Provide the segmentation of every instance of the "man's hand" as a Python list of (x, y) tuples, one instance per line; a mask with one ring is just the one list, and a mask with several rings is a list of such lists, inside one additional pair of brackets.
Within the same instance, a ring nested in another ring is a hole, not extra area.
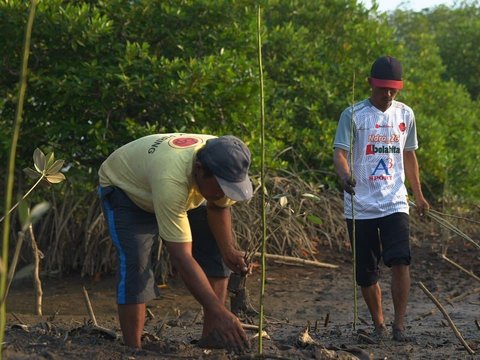
[(245, 274), (249, 272), (249, 268), (245, 261), (245, 252), (241, 251), (234, 248), (230, 248), (222, 254), (224, 260), (226, 264), (232, 271), (236, 273)]
[(215, 347), (215, 339), (219, 338), (227, 350), (232, 350), (238, 353), (242, 352), (245, 348), (249, 348), (250, 346), (247, 335), (243, 329), (238, 318), (224, 307), (219, 307), (214, 310), (205, 312), (204, 323), (204, 333), (201, 341), (204, 347)]
[(430, 205), (429, 204), (423, 196), (417, 196), (415, 200), (415, 204), (417, 211), (418, 212), (420, 216), (424, 216), (425, 213), (430, 209)]
[(356, 181), (353, 177), (349, 176), (345, 176), (342, 180), (342, 184), (344, 191), (352, 195), (355, 195), (355, 192), (354, 188), (356, 185)]

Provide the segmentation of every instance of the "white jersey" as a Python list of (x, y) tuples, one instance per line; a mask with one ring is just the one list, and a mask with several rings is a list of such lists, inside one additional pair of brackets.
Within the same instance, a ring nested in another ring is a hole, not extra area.
[[(341, 115), (338, 126), (334, 143), (334, 147), (346, 150), (350, 160), (350, 148), (351, 124), (354, 123), (353, 134), (353, 175), (356, 181), (354, 200), (355, 219), (369, 219), (382, 217), (399, 212), (409, 213), (409, 209), (405, 181), (403, 151), (415, 151), (418, 147), (414, 114), (411, 108), (404, 104), (394, 100), (389, 108), (384, 112), (378, 109), (367, 99), (354, 105), (352, 118), (352, 107), (345, 109)], [(346, 218), (352, 219), (352, 212), (351, 195), (344, 192), (344, 213)]]

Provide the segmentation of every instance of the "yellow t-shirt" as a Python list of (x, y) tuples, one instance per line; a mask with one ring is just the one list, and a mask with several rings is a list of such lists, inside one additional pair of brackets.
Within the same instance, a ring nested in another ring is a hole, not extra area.
[[(134, 203), (147, 212), (155, 213), (159, 228), (159, 234), (162, 239), (174, 242), (191, 242), (192, 238), (189, 224), (186, 212), (201, 205), (205, 200), (199, 191), (193, 177), (193, 168), (196, 152), (204, 146), (207, 140), (216, 137), (208, 135), (172, 133), (170, 134), (158, 134), (146, 136), (126, 144), (115, 151), (104, 161), (99, 170), (100, 186), (115, 186), (121, 188)], [(215, 202), (217, 206), (226, 207), (231, 205), (235, 202), (225, 197)]]

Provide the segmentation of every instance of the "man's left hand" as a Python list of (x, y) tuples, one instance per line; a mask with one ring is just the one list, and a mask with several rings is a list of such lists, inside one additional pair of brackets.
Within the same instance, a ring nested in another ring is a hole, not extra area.
[(426, 212), (430, 209), (430, 206), (426, 199), (422, 196), (423, 197), (416, 198), (415, 201), (416, 208), (420, 216), (424, 216)]

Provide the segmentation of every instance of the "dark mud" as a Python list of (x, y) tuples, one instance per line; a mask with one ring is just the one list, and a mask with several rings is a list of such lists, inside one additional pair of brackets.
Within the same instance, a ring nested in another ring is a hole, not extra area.
[[(424, 244), (413, 247), (412, 287), (407, 319), (409, 334), (416, 337), (416, 342), (399, 343), (389, 339), (379, 344), (370, 344), (367, 339), (359, 339), (358, 332), (370, 333), (371, 329), (368, 312), (360, 296), (358, 300), (359, 319), (353, 331), (353, 290), (350, 254), (327, 248), (320, 248), (318, 260), (339, 265), (339, 269), (327, 269), (268, 262), (265, 304), (266, 318), (266, 330), (270, 338), (263, 340), (263, 358), (282, 359), (353, 359), (352, 352), (360, 358), (383, 359), (480, 359), (480, 295), (480, 283), (442, 260), (439, 244)], [(173, 278), (163, 290), (161, 298), (148, 304), (152, 316), (146, 321), (143, 351), (133, 351), (122, 345), (114, 300), (114, 280), (112, 276), (104, 276), (96, 280), (71, 277), (44, 279), (43, 317), (32, 315), (34, 306), (33, 287), (29, 282), (18, 284), (12, 289), (7, 302), (8, 322), (3, 358), (10, 359), (246, 359), (259, 358), (255, 331), (247, 330), (253, 342), (251, 351), (240, 355), (229, 354), (224, 350), (204, 350), (194, 344), (200, 335), (202, 318), (199, 305), (189, 294), (179, 279)], [(480, 251), (460, 242), (448, 249), (449, 257), (463, 266), (479, 275)], [(417, 285), (420, 280), (442, 303), (475, 355), (469, 355), (434, 304)], [(116, 331), (117, 340), (92, 329), (82, 291), (84, 285), (88, 290), (98, 325)], [(389, 288), (389, 269), (383, 268), (381, 282), (387, 323), (393, 319), (393, 308)], [(258, 308), (259, 270), (246, 281), (253, 305)], [(313, 344), (302, 344), (298, 338), (307, 327)], [(257, 323), (259, 318), (253, 316), (243, 321)], [(448, 300), (462, 295), (466, 297), (449, 304)]]

